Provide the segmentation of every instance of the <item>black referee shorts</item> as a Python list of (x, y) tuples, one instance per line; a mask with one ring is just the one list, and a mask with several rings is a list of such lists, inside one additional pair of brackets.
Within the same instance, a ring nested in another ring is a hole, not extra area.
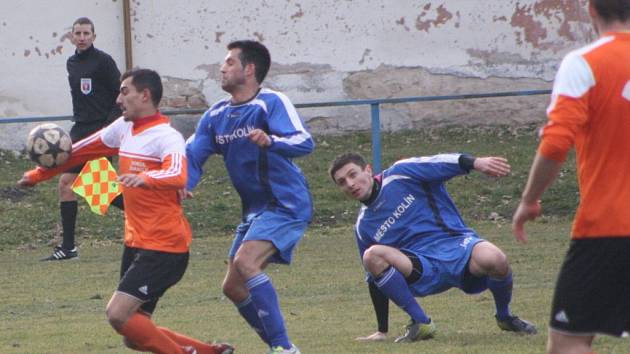
[(125, 293), (139, 299), (145, 303), (140, 308), (148, 314), (152, 314), (160, 297), (165, 293), (167, 289), (176, 284), (183, 276), (187, 267), (189, 258), (189, 253), (172, 253), (134, 248), (125, 246), (121, 264), (121, 278), (117, 291)]
[(592, 335), (600, 333), (616, 336), (622, 335), (624, 331), (630, 331), (630, 237), (600, 237), (596, 238), (572, 240), (558, 277), (552, 304), (550, 327), (554, 330), (579, 335)]

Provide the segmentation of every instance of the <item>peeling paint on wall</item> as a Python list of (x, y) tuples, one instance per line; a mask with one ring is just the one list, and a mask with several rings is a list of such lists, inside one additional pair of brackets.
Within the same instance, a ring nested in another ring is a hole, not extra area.
[[(226, 52), (225, 44), (236, 39), (254, 39), (264, 42), (271, 52), (273, 63), (265, 85), (284, 92), (295, 102), (314, 102), (361, 98), (393, 97), (473, 92), (519, 88), (549, 88), (563, 54), (595, 39), (586, 10), (587, 0), (499, 0), (477, 1), (415, 0), (386, 1), (382, 0), (347, 1), (331, 0), (309, 0), (213, 2), (211, 7), (204, 0), (187, 0), (185, 6), (173, 6), (172, 0), (132, 1), (131, 12), (134, 64), (155, 69), (164, 77), (195, 83), (206, 101), (212, 102), (224, 96), (219, 69)], [(0, 90), (12, 90), (35, 112), (41, 114), (64, 114), (71, 110), (64, 62), (72, 50), (67, 19), (93, 13), (99, 35), (95, 45), (113, 55), (121, 67), (125, 60), (122, 39), (121, 1), (95, 1), (63, 0), (70, 6), (46, 5), (46, 9), (35, 13), (21, 2), (0, 2), (0, 52), (6, 60), (4, 76), (13, 86), (0, 82)], [(420, 109), (403, 106), (388, 107), (383, 114), (386, 128), (418, 127), (425, 123), (464, 119), (467, 123), (516, 118), (522, 113), (502, 114), (514, 108), (494, 104), (467, 106), (463, 103), (451, 103), (451, 107), (464, 107), (462, 111), (434, 110), (430, 103)], [(305, 109), (303, 116), (322, 131), (362, 128), (365, 122), (365, 108)], [(546, 104), (526, 106), (531, 115), (522, 119), (539, 119)], [(12, 20), (29, 15), (39, 24), (34, 28)], [(164, 98), (173, 105), (190, 104), (186, 99), (175, 99), (170, 92)], [(45, 79), (48, 87), (36, 83)], [(518, 103), (505, 100), (515, 107), (520, 107)], [(435, 107), (449, 106), (435, 103)]]
[(427, 4), (424, 8), (424, 11), (417, 17), (416, 22), (416, 30), (422, 31), (429, 32), (431, 27), (438, 27), (447, 23), (453, 18), (453, 14), (450, 12), (442, 5), (436, 8), (435, 13), (436, 11), (435, 18), (427, 20), (422, 19), (429, 13), (427, 12), (430, 8), (431, 4)]
[[(518, 1), (515, 6), (515, 10), (511, 17), (510, 24), (515, 28), (519, 30), (517, 33), (517, 44), (521, 45), (525, 43), (530, 44), (537, 49), (559, 51), (558, 40), (567, 40), (572, 41), (581, 40), (594, 37), (592, 30), (585, 30), (584, 27), (578, 29), (574, 24), (590, 24), (586, 9), (588, 0), (540, 0), (530, 4), (525, 4), (521, 5)], [(552, 39), (549, 31), (553, 31), (554, 35)]]

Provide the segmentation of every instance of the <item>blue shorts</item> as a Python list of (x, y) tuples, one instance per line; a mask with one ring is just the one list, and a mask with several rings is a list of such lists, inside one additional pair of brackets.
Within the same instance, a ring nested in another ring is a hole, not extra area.
[(454, 287), (462, 290), (467, 293), (478, 293), (487, 289), (487, 277), (473, 277), (468, 270), (468, 264), (475, 244), (486, 241), (473, 234), (469, 235), (442, 237), (431, 240), (425, 240), (410, 248), (404, 248), (400, 250), (415, 255), (422, 264), (422, 275), (419, 280), (408, 285), (414, 296), (425, 296), (442, 292)]
[(303, 236), (308, 225), (308, 222), (290, 217), (285, 214), (275, 211), (266, 210), (260, 214), (256, 215), (242, 223), (238, 225), (233, 243), (229, 252), (229, 257), (233, 258), (244, 241), (259, 240), (263, 240), (272, 242), (277, 251), (274, 255), (270, 257), (269, 261), (273, 263), (290, 264), (293, 250)]

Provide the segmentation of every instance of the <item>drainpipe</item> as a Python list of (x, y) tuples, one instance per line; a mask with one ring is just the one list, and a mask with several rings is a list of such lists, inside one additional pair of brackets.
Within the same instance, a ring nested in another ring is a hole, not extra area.
[(132, 44), (131, 35), (131, 21), (130, 0), (123, 0), (123, 9), (124, 31), (125, 58), (126, 68), (126, 70), (132, 69), (133, 65)]

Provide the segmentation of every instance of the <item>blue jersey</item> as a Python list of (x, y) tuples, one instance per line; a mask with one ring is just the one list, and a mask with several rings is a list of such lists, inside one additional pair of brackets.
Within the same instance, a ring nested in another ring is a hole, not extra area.
[(415, 250), (430, 242), (445, 237), (475, 235), (474, 231), (465, 225), (454, 203), (446, 191), (444, 182), (455, 176), (468, 173), (468, 170), (459, 163), (461, 154), (443, 154), (430, 157), (422, 157), (400, 160), (377, 176), (381, 184), (380, 192), (368, 205), (363, 205), (359, 213), (355, 228), (356, 239), (361, 257), (370, 246), (377, 244), (387, 245), (399, 249)]
[[(267, 209), (276, 209), (300, 220), (310, 221), (312, 216), (312, 201), (306, 180), (301, 171), (291, 159), (311, 153), (314, 148), (313, 139), (306, 129), (294, 106), (284, 94), (267, 89), (261, 89), (257, 96), (247, 102), (237, 105), (232, 105), (229, 98), (219, 101), (206, 111), (199, 122), (195, 134), (187, 141), (188, 176), (187, 189), (192, 190), (198, 183), (201, 177), (203, 164), (211, 154), (222, 154), (230, 178), (241, 199), (244, 220)], [(272, 145), (266, 148), (261, 148), (246, 137), (253, 129), (261, 129), (267, 133), (272, 141)]]

